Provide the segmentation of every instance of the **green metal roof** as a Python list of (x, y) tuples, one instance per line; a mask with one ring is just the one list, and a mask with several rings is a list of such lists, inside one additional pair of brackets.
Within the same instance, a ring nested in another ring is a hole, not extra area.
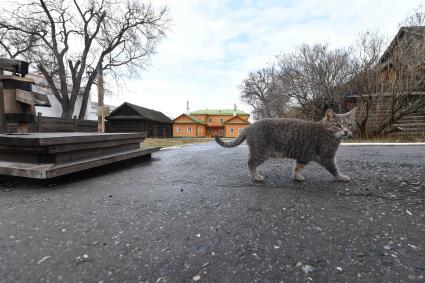
[[(233, 109), (206, 109), (202, 110), (199, 110), (191, 112), (190, 111), (190, 115), (233, 115), (234, 111)], [(239, 115), (249, 115), (249, 114), (245, 112), (240, 110), (236, 110), (236, 114)]]

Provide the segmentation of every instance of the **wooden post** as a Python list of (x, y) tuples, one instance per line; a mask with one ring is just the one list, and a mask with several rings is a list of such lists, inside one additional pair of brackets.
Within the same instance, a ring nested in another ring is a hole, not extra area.
[(17, 128), (17, 133), (20, 134), (28, 134), (29, 132), (29, 124), (27, 123), (18, 123)]
[(77, 116), (75, 116), (73, 117), (74, 125), (74, 132), (78, 132), (78, 123)]
[(42, 132), (42, 113), (40, 112), (38, 112), (37, 119), (37, 129), (39, 133)]
[(98, 70), (97, 77), (98, 98), (98, 132), (104, 132), (104, 115), (105, 117), (104, 108), (104, 92), (103, 73), (103, 69), (102, 65), (100, 65)]
[[(5, 115), (4, 105), (3, 86), (3, 81), (0, 81), (0, 133), (5, 133), (7, 128), (6, 124)], [(0, 70), (0, 77), (2, 77), (4, 73), (3, 70)]]

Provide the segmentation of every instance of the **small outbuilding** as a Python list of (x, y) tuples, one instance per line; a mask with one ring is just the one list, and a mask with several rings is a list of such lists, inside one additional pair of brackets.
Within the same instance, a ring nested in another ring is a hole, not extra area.
[(173, 121), (161, 112), (146, 108), (126, 102), (125, 102), (111, 112), (109, 116), (105, 117), (106, 121), (106, 132), (147, 132), (147, 137), (160, 138), (167, 138), (172, 137), (172, 125)]

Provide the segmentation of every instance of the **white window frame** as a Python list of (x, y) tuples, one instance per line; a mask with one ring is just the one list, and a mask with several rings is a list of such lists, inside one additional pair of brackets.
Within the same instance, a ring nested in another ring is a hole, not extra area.
[(239, 128), (238, 130), (239, 134), (243, 131), (243, 128)]
[(233, 134), (234, 134), (234, 130), (236, 130), (234, 128), (230, 128), (230, 133)]
[(180, 127), (177, 127), (176, 130), (177, 133), (180, 133), (181, 130)]
[(192, 127), (187, 127), (187, 131), (188, 133), (192, 133)]

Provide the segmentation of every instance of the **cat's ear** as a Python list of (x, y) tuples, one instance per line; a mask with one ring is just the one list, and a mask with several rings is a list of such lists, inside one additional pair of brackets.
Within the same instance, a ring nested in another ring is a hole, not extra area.
[(329, 121), (335, 118), (336, 116), (336, 115), (332, 109), (328, 109), (325, 114), (325, 120)]
[(355, 115), (358, 107), (353, 108), (350, 112), (347, 113), (347, 114), (350, 118), (355, 119)]

